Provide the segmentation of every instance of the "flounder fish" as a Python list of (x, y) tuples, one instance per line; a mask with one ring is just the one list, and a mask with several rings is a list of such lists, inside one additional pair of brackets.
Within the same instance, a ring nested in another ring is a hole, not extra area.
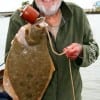
[(14, 100), (41, 100), (47, 88), (52, 77), (53, 73), (55, 69), (54, 68), (54, 64), (53, 66), (52, 60), (49, 54), (47, 46), (47, 37), (45, 29), (45, 27), (41, 27), (39, 24), (39, 22), (37, 22), (30, 27), (27, 28), (29, 29), (25, 29), (25, 35), (24, 40), (26, 40), (22, 43), (21, 43), (15, 38), (14, 37), (13, 43), (11, 47), (8, 55), (6, 60), (4, 76), (3, 82), (4, 88), (13, 99)]

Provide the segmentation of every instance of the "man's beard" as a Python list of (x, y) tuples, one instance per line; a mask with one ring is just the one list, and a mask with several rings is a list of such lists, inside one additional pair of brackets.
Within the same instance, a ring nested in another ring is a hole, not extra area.
[(55, 14), (58, 10), (61, 4), (61, 2), (62, 0), (59, 1), (59, 3), (56, 3), (49, 8), (50, 9), (46, 9), (43, 5), (39, 5), (37, 1), (38, 0), (35, 0), (36, 5), (40, 11), (42, 13), (47, 16), (49, 16)]

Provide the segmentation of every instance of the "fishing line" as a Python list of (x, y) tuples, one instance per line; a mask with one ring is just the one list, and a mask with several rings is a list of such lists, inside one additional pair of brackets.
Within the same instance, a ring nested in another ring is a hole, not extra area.
[[(72, 89), (73, 100), (77, 100), (75, 98), (75, 93), (74, 86), (72, 73), (71, 65), (71, 61), (68, 57), (69, 65), (70, 77), (71, 81)], [(49, 41), (52, 52), (57, 55), (60, 56), (65, 54), (65, 52), (58, 53), (58, 52), (54, 50), (50, 36), (48, 29), (46, 27), (46, 30)]]

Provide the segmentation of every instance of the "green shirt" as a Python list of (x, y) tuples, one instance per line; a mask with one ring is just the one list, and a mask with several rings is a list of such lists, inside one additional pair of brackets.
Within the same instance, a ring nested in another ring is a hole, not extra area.
[[(66, 47), (72, 43), (78, 43), (82, 44), (83, 48), (83, 57), (79, 57), (75, 60), (72, 60), (71, 63), (72, 74), (75, 91), (75, 94), (76, 100), (81, 100), (82, 83), (80, 74), (79, 69), (80, 71), (80, 67), (86, 67), (93, 63), (97, 58), (99, 53), (97, 52), (99, 51), (98, 46), (94, 39), (93, 38), (92, 32), (88, 21), (85, 14), (81, 8), (76, 5), (75, 4), (62, 2), (60, 9), (61, 9), (62, 15), (63, 16), (62, 19), (59, 30), (57, 34), (56, 40), (54, 39), (52, 35), (51, 36), (52, 41), (54, 49), (58, 52), (62, 52), (63, 48)], [(51, 56), (55, 67), (55, 71), (53, 75), (52, 79), (44, 95), (42, 100), (73, 100), (72, 89), (71, 81), (70, 77), (69, 64), (67, 57), (65, 55), (59, 56), (55, 55), (52, 51), (49, 43), (48, 41), (48, 46), (49, 52)], [(11, 41), (21, 26), (22, 26), (27, 23), (19, 16), (21, 12), (17, 11), (11, 16), (10, 20), (8, 33), (6, 47), (6, 51), (4, 52), (8, 53), (9, 50), (11, 45)], [(33, 7), (37, 9), (35, 4), (33, 2)]]

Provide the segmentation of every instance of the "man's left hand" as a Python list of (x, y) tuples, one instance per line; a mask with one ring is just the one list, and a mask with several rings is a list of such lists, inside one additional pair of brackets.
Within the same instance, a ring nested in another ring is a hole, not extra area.
[(64, 48), (63, 50), (66, 56), (67, 57), (73, 60), (75, 60), (82, 52), (82, 45), (78, 43), (72, 43), (72, 44)]

